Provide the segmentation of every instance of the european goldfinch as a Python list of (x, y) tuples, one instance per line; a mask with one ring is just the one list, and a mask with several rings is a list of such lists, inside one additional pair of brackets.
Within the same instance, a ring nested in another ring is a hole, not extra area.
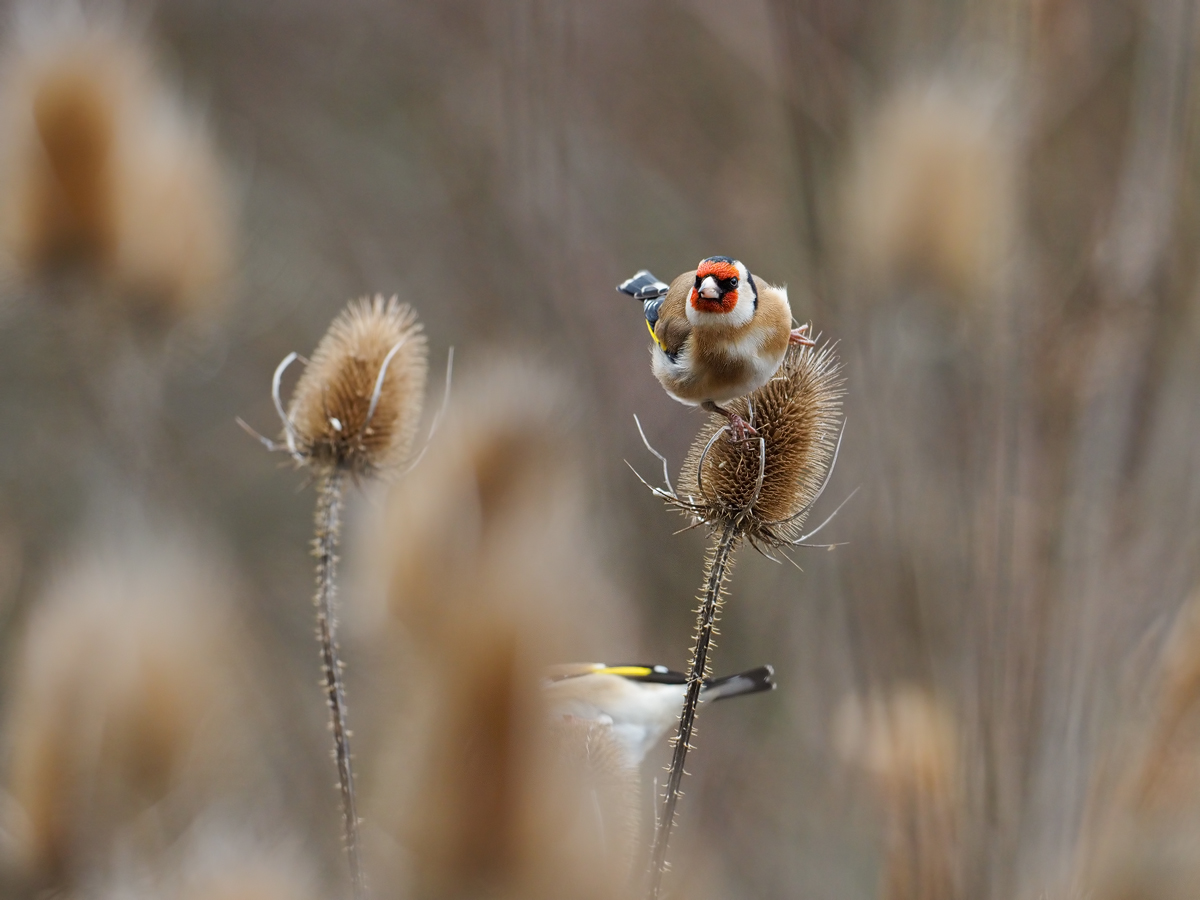
[[(548, 672), (545, 689), (549, 710), (554, 716), (568, 716), (611, 725), (612, 732), (625, 751), (630, 765), (637, 765), (678, 719), (687, 688), (685, 675), (660, 665), (607, 665), (599, 663), (558, 665)], [(700, 695), (702, 701), (711, 701), (776, 689), (772, 666), (766, 665), (739, 674), (705, 680)]]
[(616, 289), (643, 302), (646, 321), (654, 342), (652, 349), (652, 370), (669, 395), (681, 402), (725, 415), (729, 420), (733, 439), (741, 440), (755, 431), (744, 419), (719, 405), (746, 395), (766, 384), (778, 369), (790, 344), (812, 345), (805, 325), (793, 329), (786, 288), (776, 287), (751, 274), (743, 263), (723, 255), (703, 259), (695, 271), (682, 273), (668, 286), (643, 269)]

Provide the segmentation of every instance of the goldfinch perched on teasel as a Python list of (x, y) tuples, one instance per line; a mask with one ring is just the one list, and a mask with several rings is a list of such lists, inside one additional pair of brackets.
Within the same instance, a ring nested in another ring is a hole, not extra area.
[(790, 343), (814, 345), (806, 335), (807, 324), (794, 329), (786, 289), (773, 286), (750, 273), (741, 261), (716, 255), (701, 261), (696, 271), (683, 273), (668, 286), (643, 269), (616, 289), (643, 302), (646, 319), (653, 340), (652, 363), (654, 373), (669, 394), (682, 403), (722, 414), (729, 418), (733, 439), (742, 440), (754, 430), (744, 419), (718, 405), (746, 395), (766, 384), (779, 368)]
[[(677, 720), (687, 689), (686, 676), (662, 666), (625, 665), (609, 666), (598, 663), (557, 665), (548, 672), (545, 691), (551, 713), (558, 716), (569, 716), (611, 725), (612, 732), (627, 754), (630, 765), (637, 765)], [(773, 667), (766, 665), (739, 674), (705, 680), (700, 696), (703, 702), (774, 690)]]

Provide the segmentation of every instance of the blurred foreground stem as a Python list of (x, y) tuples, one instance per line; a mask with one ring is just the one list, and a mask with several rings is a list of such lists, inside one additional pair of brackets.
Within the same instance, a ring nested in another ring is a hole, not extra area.
[(708, 654), (724, 590), (731, 568), (732, 551), (738, 536), (737, 530), (731, 522), (725, 525), (706, 562), (706, 581), (698, 613), (695, 641), (687, 678), (687, 690), (676, 736), (673, 741), (673, 750), (663, 801), (662, 813), (658, 821), (653, 850), (649, 892), (649, 900), (658, 900), (666, 867), (666, 853), (675, 815), (685, 763), (695, 722), (700, 695), (704, 680), (708, 673)]
[(321, 648), (327, 700), (330, 709), (344, 820), (344, 836), (351, 872), (355, 900), (365, 900), (366, 890), (358, 844), (358, 827), (349, 741), (349, 732), (346, 726), (346, 703), (336, 637), (336, 620), (334, 609), (337, 553), (341, 524), (340, 517), (344, 492), (345, 475), (341, 470), (335, 469), (320, 478), (316, 508), (313, 553), (316, 558), (316, 581), (317, 633)]

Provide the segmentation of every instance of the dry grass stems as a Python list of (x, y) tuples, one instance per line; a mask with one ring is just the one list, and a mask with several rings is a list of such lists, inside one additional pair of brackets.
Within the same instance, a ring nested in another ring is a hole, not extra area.
[(4, 732), (8, 742), (8, 788), (21, 814), (15, 828), (24, 868), (33, 882), (61, 887), (102, 865), (114, 846), (155, 852), (183, 831), (206, 794), (233, 782), (241, 749), (239, 699), (243, 696), (234, 626), (228, 615), (229, 591), (212, 560), (160, 542), (130, 551), (99, 552), (62, 567), (33, 610), (12, 673), (13, 689)]
[(51, 3), (22, 6), (2, 70), (0, 162), (4, 202), (0, 209), (0, 236), (17, 271), (33, 279), (76, 273), (97, 280), (108, 303), (121, 316), (169, 322), (197, 313), (212, 311), (223, 297), (219, 288), (231, 269), (232, 198), (202, 122), (188, 113), (158, 75), (152, 59), (136, 35), (115, 17), (89, 16), (73, 4)]
[(806, 544), (837, 512), (816, 528), (804, 534), (804, 521), (831, 476), (841, 438), (841, 399), (844, 393), (839, 362), (830, 344), (819, 347), (791, 347), (773, 380), (748, 397), (727, 405), (753, 425), (758, 437), (740, 443), (721, 439), (729, 427), (724, 417), (712, 416), (696, 438), (685, 461), (678, 490), (671, 489), (664, 457), (646, 445), (663, 462), (665, 487), (650, 490), (692, 519), (692, 527), (704, 525), (715, 537), (705, 562), (705, 574), (688, 677), (688, 689), (677, 732), (653, 851), (650, 897), (657, 898), (666, 866), (666, 854), (704, 678), (710, 675), (708, 656), (736, 545), (744, 538), (767, 556)]
[(911, 281), (931, 284), (952, 296), (975, 298), (985, 293), (1010, 246), (1014, 215), (1015, 146), (998, 112), (1001, 98), (979, 91), (971, 92), (941, 82), (931, 86), (906, 88), (884, 104), (866, 129), (847, 195), (846, 217), (850, 244), (867, 277), (879, 285)]
[(1154, 721), (1148, 731), (1127, 802), (1131, 809), (1142, 815), (1162, 813), (1175, 814), (1200, 811), (1200, 593), (1195, 593), (1178, 613), (1170, 639), (1164, 648)]
[(407, 460), (421, 415), (427, 371), (427, 342), (413, 310), (396, 299), (377, 296), (352, 302), (334, 321), (318, 345), (294, 391), (286, 413), (279, 396), (281, 376), (298, 354), (289, 354), (277, 368), (273, 381), (273, 396), (284, 427), (283, 445), (259, 437), (270, 450), (287, 450), (298, 465), (310, 469), (318, 483), (313, 550), (316, 561), (317, 636), (320, 643), (327, 701), (330, 711), (343, 811), (345, 840), (356, 898), (367, 895), (359, 848), (358, 823), (344, 691), (336, 632), (335, 589), (342, 510), (346, 480), (375, 476)]
[(840, 708), (832, 731), (842, 758), (868, 772), (874, 780), (888, 822), (881, 896), (885, 900), (960, 900), (963, 896), (959, 848), (963, 791), (960, 786), (960, 747), (954, 720), (944, 706), (923, 689), (905, 685), (884, 696), (873, 696), (865, 702), (856, 697), (847, 698)]
[(420, 475), (398, 485), (392, 498), (386, 552), (392, 572), (390, 607), (417, 659), (405, 693), (424, 697), (422, 725), (408, 728), (424, 745), (405, 770), (413, 782), (410, 802), (385, 804), (399, 811), (395, 832), (410, 854), (409, 888), (406, 894), (397, 875), (397, 895), (432, 900), (486, 896), (527, 900), (610, 897), (627, 874), (614, 861), (625, 854), (629, 796), (601, 794), (606, 839), (617, 844), (603, 848), (580, 839), (581, 814), (593, 815), (598, 797), (578, 778), (598, 778), (616, 792), (630, 783), (601, 760), (603, 736), (591, 735), (589, 764), (574, 765), (589, 752), (588, 736), (560, 723), (550, 730), (541, 686), (544, 669), (570, 651), (570, 632), (603, 631), (614, 609), (594, 558), (577, 464), (580, 451), (571, 437), (570, 409), (546, 387), (558, 380), (553, 375), (503, 363), (480, 374), (461, 391)]

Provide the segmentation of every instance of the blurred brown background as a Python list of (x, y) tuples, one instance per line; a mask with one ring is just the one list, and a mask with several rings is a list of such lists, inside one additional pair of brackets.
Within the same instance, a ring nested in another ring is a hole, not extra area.
[[(742, 549), (715, 659), (719, 672), (773, 662), (780, 690), (702, 714), (677, 845), (701, 850), (712, 897), (876, 897), (887, 846), (879, 799), (836, 738), (846, 701), (914, 684), (950, 709), (959, 739), (963, 821), (954, 858), (963, 897), (1070, 896), (1105, 793), (1108, 754), (1145, 711), (1159, 646), (1196, 580), (1200, 537), (1198, 461), (1196, 7), (1186, 0), (974, 0), (959, 3), (838, 0), (428, 2), (163, 0), (140, 15), (183, 95), (204, 113), (236, 186), (239, 226), (231, 303), (218, 327), (170, 332), (159, 463), (140, 483), (155, 506), (220, 547), (237, 569), (251, 640), (273, 661), (269, 729), (291, 755), (281, 805), (307, 811), (327, 869), (336, 864), (336, 823), (310, 633), (309, 494), (233, 422), (236, 415), (274, 434), (270, 373), (288, 351), (308, 352), (347, 298), (381, 291), (414, 303), (429, 332), (434, 386), (450, 345), (464, 367), (500, 346), (553, 367), (575, 392), (602, 552), (633, 616), (587, 650), (596, 659), (684, 665), (705, 537), (662, 508), (625, 467), (658, 476), (632, 421), (637, 412), (652, 443), (677, 465), (701, 419), (663, 394), (650, 373), (641, 311), (612, 287), (643, 266), (666, 280), (711, 254), (730, 254), (789, 291), (794, 316), (840, 344), (849, 386), (845, 445), (823, 506), (862, 489), (821, 537), (847, 546), (797, 552), (801, 572)], [(87, 358), (61, 343), (62, 310), (12, 281), (0, 299), (0, 524), (4, 541), (3, 630), (8, 648), (58, 557), (124, 499), (120, 443), (97, 451), (85, 390)], [(350, 696), (404, 687), (356, 683), (353, 614), (347, 639)]]

